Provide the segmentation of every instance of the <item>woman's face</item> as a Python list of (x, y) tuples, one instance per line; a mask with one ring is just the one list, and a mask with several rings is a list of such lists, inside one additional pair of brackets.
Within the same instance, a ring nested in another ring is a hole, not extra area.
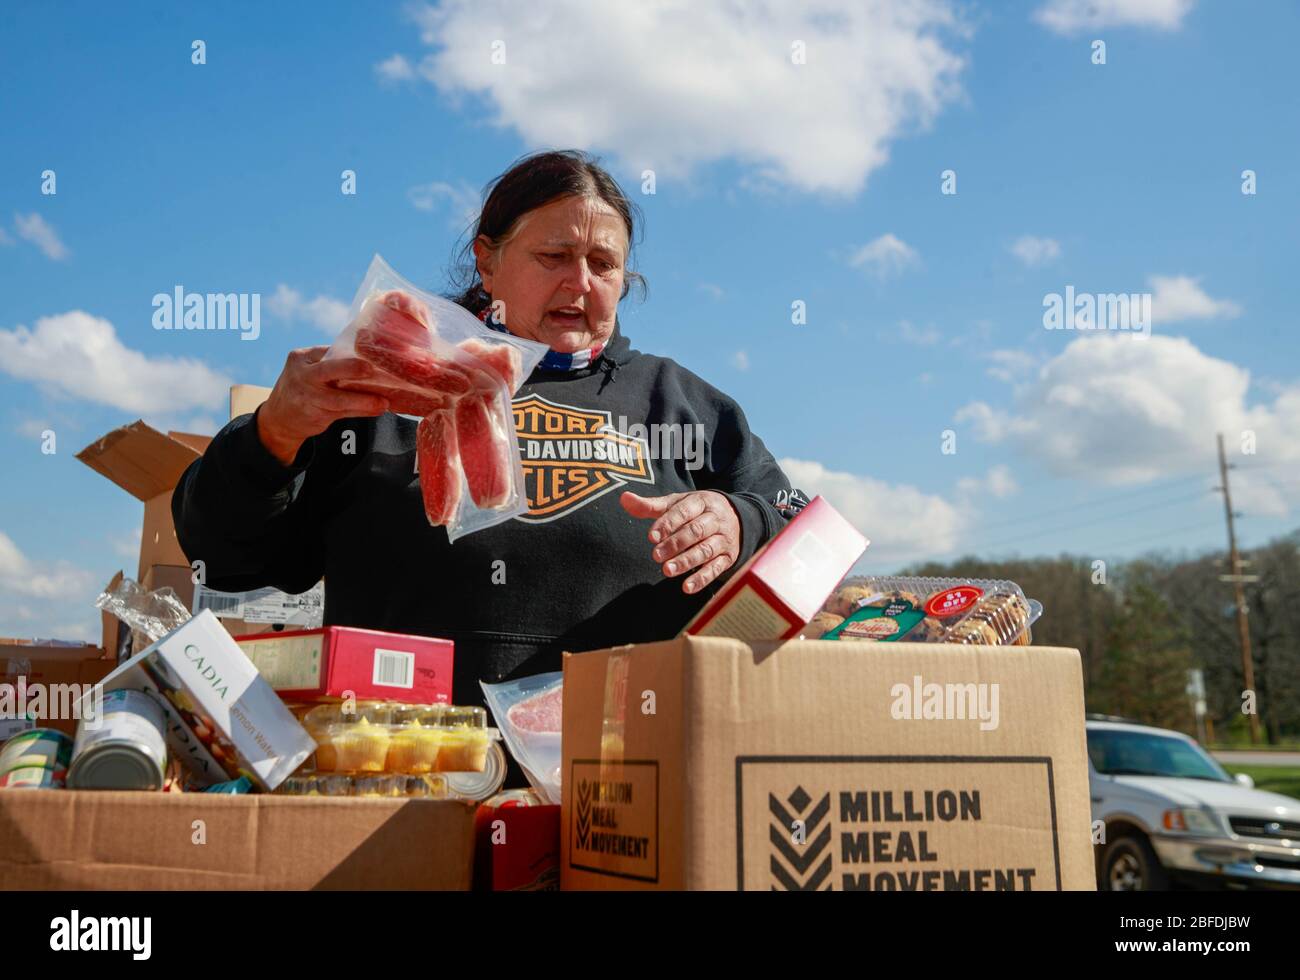
[(624, 223), (615, 210), (600, 199), (567, 196), (524, 214), (516, 235), (494, 254), (482, 236), (473, 244), (480, 276), (494, 302), (504, 302), (504, 323), (512, 334), (544, 343), (554, 350), (568, 353), (606, 342), (613, 333), (629, 244)]

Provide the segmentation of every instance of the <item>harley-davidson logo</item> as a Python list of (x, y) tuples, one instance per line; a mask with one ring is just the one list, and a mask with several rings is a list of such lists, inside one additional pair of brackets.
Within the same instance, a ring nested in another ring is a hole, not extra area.
[(516, 519), (534, 524), (554, 520), (617, 488), (633, 483), (654, 484), (647, 441), (616, 431), (609, 412), (560, 405), (534, 394), (514, 400), (513, 411), (530, 510)]

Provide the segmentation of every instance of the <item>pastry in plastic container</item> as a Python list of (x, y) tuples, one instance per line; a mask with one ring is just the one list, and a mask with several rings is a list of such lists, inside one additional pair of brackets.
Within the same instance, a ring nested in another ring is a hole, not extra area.
[(358, 702), (354, 705), (338, 704), (317, 705), (303, 715), (302, 723), (317, 743), (314, 767), (318, 772), (403, 774), (414, 775), (442, 772), (484, 772), (491, 746), (500, 738), (498, 730), (487, 727), (484, 708), (443, 705), (411, 705), (387, 702)]
[(277, 792), (287, 795), (346, 797), (372, 797), (453, 800), (476, 802), (487, 799), (497, 793), (504, 783), (506, 772), (505, 755), (498, 743), (492, 741), (487, 747), (482, 771), (411, 774), (407, 773), (341, 773), (316, 770), (301, 770), (287, 779)]
[[(804, 636), (829, 640), (894, 641), (992, 645), (1028, 645), (1032, 640), (1030, 627), (1042, 613), (1041, 603), (1026, 598), (1019, 586), (1007, 580), (906, 576), (879, 576), (844, 581), (827, 602)], [(819, 633), (818, 628), (831, 624)]]

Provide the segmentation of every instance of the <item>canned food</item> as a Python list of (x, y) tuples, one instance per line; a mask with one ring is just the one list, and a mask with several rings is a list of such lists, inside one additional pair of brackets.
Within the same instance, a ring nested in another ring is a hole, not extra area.
[(57, 771), (61, 780), (69, 764), (73, 749), (73, 741), (65, 734), (54, 729), (37, 728), (15, 735), (6, 742), (0, 750), (0, 775), (19, 769), (36, 768)]
[(504, 784), (507, 772), (507, 764), (505, 756), (498, 742), (492, 741), (484, 756), (482, 771), (454, 771), (442, 773), (446, 778), (449, 789), (458, 797), (464, 800), (479, 802), (496, 794)]
[(36, 766), (31, 766), (11, 770), (0, 777), (0, 789), (32, 788), (37, 789), (59, 789), (64, 788), (65, 771)]
[(79, 724), (68, 775), (68, 786), (80, 789), (160, 790), (163, 785), (166, 765), (165, 720), (161, 706), (144, 691), (120, 689), (104, 693), (102, 717), (96, 728), (90, 728), (85, 718)]

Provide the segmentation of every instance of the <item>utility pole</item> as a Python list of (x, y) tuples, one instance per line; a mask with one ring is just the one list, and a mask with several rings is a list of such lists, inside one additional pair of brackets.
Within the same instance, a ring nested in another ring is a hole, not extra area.
[[(1235, 537), (1234, 514), (1232, 509), (1223, 435), (1219, 432), (1217, 439), (1219, 465), (1222, 484), (1220, 488), (1224, 497), (1229, 545), (1229, 558), (1230, 574), (1220, 576), (1221, 581), (1233, 582), (1236, 602), (1236, 613), (1245, 685), (1247, 690), (1256, 692), (1243, 582), (1257, 580), (1257, 576), (1242, 576), (1241, 571), (1242, 563), (1239, 556)], [(1260, 743), (1258, 715), (1256, 710), (1248, 715), (1252, 745)], [(1255, 708), (1258, 709), (1257, 694)]]

